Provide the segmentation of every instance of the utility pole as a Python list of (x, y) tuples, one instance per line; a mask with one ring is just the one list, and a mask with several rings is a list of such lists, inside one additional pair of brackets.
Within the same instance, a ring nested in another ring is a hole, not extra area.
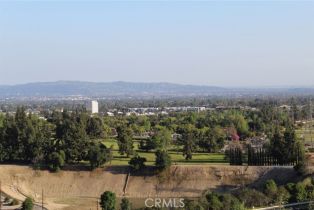
[(44, 210), (44, 191), (42, 187), (42, 210)]
[(98, 202), (98, 197), (96, 201), (96, 206), (97, 210), (98, 210), (99, 205)]
[(2, 182), (0, 180), (0, 210), (2, 210), (2, 184), (1, 186)]

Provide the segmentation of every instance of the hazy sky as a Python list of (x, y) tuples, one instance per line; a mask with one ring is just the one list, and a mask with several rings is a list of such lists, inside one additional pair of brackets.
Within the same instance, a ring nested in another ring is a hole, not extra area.
[(286, 85), (314, 85), (314, 1), (303, 2), (295, 1), (286, 2), (282, 1), (252, 2), (220, 1), (214, 2), (178, 1), (146, 2), (142, 1), (132, 2), (128, 1), (120, 2), (99, 1), (95, 2), (85, 1), (49, 1), (0, 1), (0, 84), (13, 84), (40, 81), (73, 80), (96, 81), (173, 82), (177, 83), (225, 86), (263, 86)]

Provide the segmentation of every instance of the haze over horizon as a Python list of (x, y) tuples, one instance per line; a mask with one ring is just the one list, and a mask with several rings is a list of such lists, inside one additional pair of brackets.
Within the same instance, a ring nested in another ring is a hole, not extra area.
[(88, 2), (80, 2), (0, 1), (0, 85), (6, 85), (65, 80), (70, 81), (108, 82), (117, 81), (142, 82), (163, 82), (224, 87), (308, 86), (314, 86), (314, 2), (225, 2), (180, 2), (176, 1), (160, 2), (110, 2), (106, 1)]
[(189, 86), (210, 87), (224, 88), (229, 89), (233, 88), (240, 89), (266, 89), (271, 88), (269, 89), (284, 88), (314, 88), (314, 85), (258, 85), (252, 86), (254, 85), (248, 86), (244, 86), (246, 85), (240, 86), (222, 86), (206, 84), (198, 84), (184, 83), (166, 82), (162, 81), (150, 82), (145, 82), (139, 81), (141, 82), (131, 81), (97, 81), (77, 80), (58, 80), (54, 81), (34, 81), (21, 83), (11, 84), (0, 84), (0, 88), (2, 86), (14, 86), (27, 85), (34, 84), (49, 83), (53, 84), (64, 83), (94, 83), (105, 84), (116, 83), (137, 84), (163, 84)]

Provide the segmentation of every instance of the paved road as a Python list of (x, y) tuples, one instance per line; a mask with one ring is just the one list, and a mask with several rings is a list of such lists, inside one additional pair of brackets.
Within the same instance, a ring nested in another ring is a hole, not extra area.
[(274, 206), (261, 208), (254, 208), (254, 210), (271, 210), (284, 208), (289, 207), (296, 207), (306, 205), (312, 203), (314, 203), (314, 201), (310, 201), (306, 202), (292, 203), (291, 204), (281, 205)]

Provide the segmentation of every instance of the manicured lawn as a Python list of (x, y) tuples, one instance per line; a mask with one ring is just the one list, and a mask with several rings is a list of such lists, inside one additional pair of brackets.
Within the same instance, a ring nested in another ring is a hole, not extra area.
[[(181, 152), (171, 151), (169, 151), (173, 164), (227, 164), (227, 163), (224, 159), (225, 155), (224, 154), (216, 153), (194, 153), (193, 156), (192, 160), (186, 161), (184, 157)], [(128, 165), (128, 161), (131, 159), (126, 157), (126, 155), (120, 155), (118, 151), (118, 145), (116, 140), (114, 139), (105, 139), (103, 142), (108, 148), (112, 146), (113, 146), (113, 160), (111, 161), (111, 165)], [(150, 152), (141, 151), (138, 149), (139, 141), (134, 141), (134, 150), (140, 155), (138, 156), (145, 157), (147, 160), (146, 165), (154, 165), (155, 157), (155, 156), (154, 152), (150, 151)]]
[(309, 129), (303, 128), (301, 129), (296, 130), (296, 133), (299, 137), (304, 138), (306, 139), (304, 140), (310, 140), (312, 135), (313, 140), (314, 138), (314, 129), (311, 134), (311, 131)]

